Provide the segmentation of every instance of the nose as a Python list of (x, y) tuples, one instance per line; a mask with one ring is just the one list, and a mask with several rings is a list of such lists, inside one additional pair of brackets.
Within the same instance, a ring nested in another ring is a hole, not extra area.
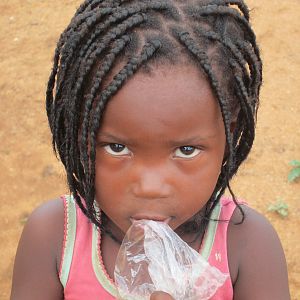
[(135, 197), (143, 199), (155, 199), (166, 198), (170, 196), (171, 188), (166, 179), (166, 175), (159, 171), (155, 169), (148, 170), (142, 169), (140, 172), (136, 181), (133, 186), (133, 193)]

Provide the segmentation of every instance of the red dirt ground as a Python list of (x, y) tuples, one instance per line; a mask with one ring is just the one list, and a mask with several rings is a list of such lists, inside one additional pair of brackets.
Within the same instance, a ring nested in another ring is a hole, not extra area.
[[(0, 180), (1, 184), (0, 195), (0, 242), (1, 260), (0, 265), (0, 299), (8, 299), (10, 289), (14, 255), (22, 228), (28, 214), (38, 205), (44, 201), (58, 196), (67, 190), (62, 169), (52, 154), (44, 106), (44, 90), (50, 70), (52, 57), (59, 34), (67, 24), (80, 2), (76, 0), (53, 0), (49, 1), (27, 0), (1, 0), (0, 5), (0, 71)], [(300, 299), (300, 182), (288, 183), (287, 176), (290, 169), (289, 162), (293, 159), (300, 159), (300, 107), (299, 102), (300, 86), (299, 82), (300, 46), (299, 40), (300, 16), (300, 0), (249, 0), (249, 4), (252, 9), (252, 21), (261, 46), (265, 67), (265, 74), (254, 150), (234, 181), (233, 187), (235, 192), (268, 217), (278, 231), (285, 250), (288, 264), (292, 300)], [(274, 213), (267, 212), (268, 205), (278, 199), (285, 201), (289, 206), (289, 216), (284, 219)]]

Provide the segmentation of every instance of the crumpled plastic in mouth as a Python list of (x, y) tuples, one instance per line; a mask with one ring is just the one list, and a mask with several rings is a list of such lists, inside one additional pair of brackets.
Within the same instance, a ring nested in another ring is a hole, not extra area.
[(151, 294), (156, 291), (162, 291), (168, 293), (176, 300), (197, 300), (195, 299), (207, 300), (211, 298), (215, 293), (224, 283), (229, 276), (209, 264), (198, 252), (193, 249), (186, 243), (164, 222), (158, 222), (151, 220), (136, 220), (132, 225), (127, 232), (121, 246), (118, 254), (114, 273), (116, 286), (119, 294), (118, 299), (129, 300), (133, 299), (146, 300), (150, 299)]

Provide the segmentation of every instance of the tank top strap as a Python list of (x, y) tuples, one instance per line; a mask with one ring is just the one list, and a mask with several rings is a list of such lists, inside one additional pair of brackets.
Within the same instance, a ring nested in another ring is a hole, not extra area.
[(82, 300), (87, 299), (91, 300), (100, 299), (104, 299), (111, 300), (116, 299), (116, 290), (114, 284), (109, 279), (102, 262), (100, 251), (100, 243), (101, 237), (100, 230), (89, 220), (78, 206), (73, 196), (62, 196), (62, 199), (64, 204), (65, 218), (64, 238), (59, 276), (61, 283), (64, 288), (64, 299), (69, 300)]
[(76, 233), (76, 225), (77, 221), (76, 214), (76, 206), (73, 197), (69, 195), (61, 196), (64, 206), (64, 233), (63, 246), (60, 267), (59, 273), (60, 281), (65, 289), (70, 270), (73, 255)]
[(220, 242), (218, 246), (222, 246), (227, 249), (227, 229), (233, 213), (236, 207), (236, 205), (231, 198), (222, 197), (219, 203), (215, 207), (212, 213), (210, 218), (204, 239), (203, 244), (200, 250), (201, 255), (207, 260), (211, 255), (212, 250), (216, 247), (216, 243)]
[[(212, 215), (212, 219), (209, 223), (206, 242), (209, 246), (209, 253), (206, 253), (208, 262), (213, 266), (217, 268), (222, 272), (229, 275), (223, 286), (216, 293), (211, 300), (225, 300), (233, 299), (233, 288), (230, 276), (228, 259), (227, 252), (227, 235), (228, 227), (233, 213), (236, 207), (236, 205), (231, 198), (222, 197), (219, 204), (216, 207)], [(209, 231), (212, 227), (214, 230)]]
[(232, 199), (223, 197), (220, 202), (220, 208), (219, 221), (216, 222), (217, 224), (214, 238), (212, 239), (214, 240), (208, 260), (210, 264), (215, 266), (224, 273), (229, 273), (228, 257), (227, 252), (227, 238), (228, 226), (230, 222), (231, 218), (236, 206)]

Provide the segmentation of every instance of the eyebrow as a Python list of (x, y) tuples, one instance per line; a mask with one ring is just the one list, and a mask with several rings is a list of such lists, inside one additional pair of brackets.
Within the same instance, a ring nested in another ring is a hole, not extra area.
[(178, 144), (185, 145), (193, 144), (199, 142), (207, 141), (207, 140), (215, 138), (218, 135), (216, 134), (211, 134), (213, 135), (202, 136), (198, 136), (200, 135), (190, 137), (185, 139), (179, 139), (175, 141), (175, 140), (169, 141), (167, 142), (173, 145), (174, 143), (174, 145)]
[[(194, 136), (184, 139), (172, 140), (166, 141), (166, 144), (168, 144), (172, 146), (181, 145), (190, 145), (201, 142), (211, 139), (215, 138), (218, 135), (216, 134), (211, 134), (213, 135), (202, 136), (204, 137), (197, 135), (198, 136)], [(132, 141), (128, 140), (125, 139), (127, 138), (123, 138), (115, 136), (112, 134), (104, 132), (100, 132), (98, 135), (98, 139), (106, 139), (104, 138), (110, 139), (119, 143), (128, 145), (132, 144)]]
[(129, 142), (124, 139), (113, 135), (109, 133), (101, 132), (99, 132), (97, 138), (97, 140), (102, 139), (109, 139), (115, 141), (119, 143), (125, 144), (129, 144), (127, 143)]

